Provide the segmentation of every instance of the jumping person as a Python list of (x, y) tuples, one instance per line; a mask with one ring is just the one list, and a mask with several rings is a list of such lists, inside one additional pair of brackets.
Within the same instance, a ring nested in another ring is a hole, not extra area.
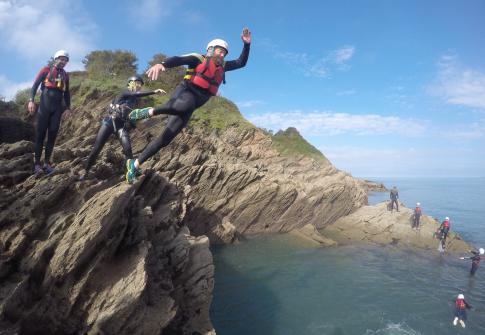
[(417, 204), (416, 202), (416, 206), (414, 210), (413, 224), (412, 228), (417, 230), (419, 229), (420, 219), (422, 212), (421, 207), (419, 201)]
[(455, 317), (453, 321), (453, 325), (456, 326), (459, 320), (461, 326), (465, 329), (465, 321), (467, 320), (467, 316), (466, 309), (470, 309), (473, 307), (466, 302), (463, 294), (459, 294), (456, 299), (455, 302), (455, 310), (454, 315)]
[(243, 50), (238, 59), (227, 61), (223, 60), (229, 51), (228, 43), (218, 38), (208, 43), (205, 55), (191, 54), (167, 58), (160, 64), (153, 65), (146, 73), (153, 80), (157, 80), (159, 73), (168, 68), (184, 65), (188, 66), (184, 79), (176, 88), (168, 102), (162, 105), (151, 108), (136, 109), (130, 113), (129, 118), (134, 121), (151, 117), (155, 115), (165, 114), (170, 115), (166, 125), (159, 137), (150, 142), (137, 159), (128, 159), (127, 164), (126, 181), (131, 184), (137, 175), (139, 167), (149, 158), (172, 141), (182, 130), (187, 124), (194, 111), (206, 103), (211, 97), (216, 95), (220, 84), (225, 82), (225, 72), (235, 70), (245, 66), (249, 56), (251, 37), (250, 29), (244, 28), (242, 32)]
[(127, 118), (129, 114), (138, 103), (139, 98), (155, 94), (165, 94), (166, 92), (162, 89), (140, 92), (141, 88), (144, 83), (143, 79), (139, 76), (133, 76), (128, 79), (128, 87), (113, 99), (108, 108), (108, 115), (103, 119), (92, 150), (87, 160), (85, 167), (85, 174), (78, 179), (83, 180), (87, 177), (92, 166), (108, 139), (112, 134), (117, 136), (122, 146), (124, 155), (126, 159), (133, 159), (129, 131), (135, 127), (134, 123)]
[(470, 272), (470, 276), (474, 276), (479, 266), (482, 256), (483, 254), (484, 256), (485, 251), (483, 248), (479, 248), (479, 250), (477, 251), (471, 250), (468, 252), (472, 253), (472, 256), (468, 257), (460, 257), (460, 259), (464, 260), (468, 259), (472, 260), (472, 266)]
[[(28, 111), (31, 116), (35, 113), (35, 108), (34, 99), (39, 85), (41, 85), (41, 90), (40, 105), (37, 114), (37, 120), (35, 146), (34, 153), (34, 173), (39, 175), (42, 171), (50, 175), (54, 170), (51, 163), (51, 157), (60, 125), (61, 117), (70, 117), (70, 102), (69, 77), (64, 68), (69, 60), (69, 54), (64, 50), (58, 50), (54, 56), (54, 61), (52, 65), (43, 67), (38, 74), (33, 84), (28, 105)], [(43, 168), (41, 165), (41, 158), (46, 132), (47, 134), (47, 140), (45, 148), (45, 158)], [(63, 99), (65, 104), (63, 108)]]

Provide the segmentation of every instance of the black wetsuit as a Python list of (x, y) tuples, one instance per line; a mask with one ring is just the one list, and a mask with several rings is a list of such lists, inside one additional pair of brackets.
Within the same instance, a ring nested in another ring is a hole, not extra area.
[(398, 202), (399, 201), (397, 201), (399, 197), (397, 189), (393, 189), (390, 191), (391, 207), (391, 212), (394, 208), (394, 203), (396, 206), (397, 211), (399, 211)]
[(473, 256), (469, 258), (472, 260), (472, 266), (470, 271), (470, 275), (473, 276), (476, 272), (479, 266), (480, 260), (481, 262), (481, 257), (479, 253), (474, 251), (472, 251)]
[[(37, 114), (36, 142), (35, 145), (35, 164), (39, 166), (42, 153), (44, 140), (47, 132), (47, 142), (45, 148), (45, 163), (50, 163), (50, 159), (52, 154), (58, 132), (62, 114), (65, 109), (70, 109), (70, 102), (69, 79), (68, 74), (62, 69), (57, 69), (57, 78), (52, 79), (63, 79), (63, 88), (49, 88), (45, 86), (44, 82), (52, 69), (48, 65), (40, 71), (35, 80), (32, 87), (30, 97), (33, 102), (38, 88), (42, 83), (41, 90), (40, 105)], [(62, 99), (65, 103), (65, 108), (63, 108)]]
[(103, 119), (92, 150), (85, 165), (86, 174), (90, 170), (100, 152), (108, 139), (110, 135), (114, 134), (118, 136), (123, 149), (123, 152), (127, 160), (133, 158), (131, 146), (131, 141), (129, 136), (129, 132), (135, 125), (129, 121), (128, 116), (132, 109), (135, 108), (139, 98), (155, 94), (155, 91), (135, 92), (126, 89), (114, 98), (111, 104), (108, 108), (109, 115)]
[[(190, 81), (184, 80), (177, 86), (168, 102), (163, 105), (154, 107), (153, 115), (165, 114), (170, 115), (163, 131), (159, 136), (148, 144), (138, 158), (139, 163), (141, 164), (156, 153), (163, 147), (167, 146), (181, 131), (187, 124), (193, 112), (207, 102), (212, 95), (206, 90), (193, 85)], [(190, 55), (178, 56), (167, 58), (162, 64), (167, 68), (172, 68), (178, 66), (187, 65), (190, 70), (194, 68), (202, 62), (197, 56)], [(238, 59), (225, 62), (224, 67), (224, 72), (235, 70), (245, 66), (249, 57), (250, 45), (245, 43), (241, 54)]]

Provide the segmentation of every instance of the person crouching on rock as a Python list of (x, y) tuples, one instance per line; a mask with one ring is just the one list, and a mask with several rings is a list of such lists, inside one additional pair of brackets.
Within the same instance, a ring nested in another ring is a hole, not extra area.
[(229, 51), (228, 43), (218, 38), (208, 43), (205, 55), (191, 54), (167, 58), (161, 64), (157, 64), (148, 69), (147, 74), (152, 80), (157, 80), (159, 73), (166, 69), (184, 65), (188, 66), (184, 79), (176, 88), (170, 99), (166, 104), (152, 108), (137, 109), (130, 113), (130, 119), (134, 121), (162, 114), (170, 115), (166, 125), (159, 137), (150, 142), (137, 159), (128, 159), (127, 164), (127, 170), (126, 179), (129, 184), (133, 183), (139, 168), (145, 161), (171, 142), (182, 130), (186, 126), (194, 111), (206, 103), (211, 97), (216, 95), (220, 84), (225, 83), (225, 72), (235, 70), (245, 66), (249, 56), (251, 37), (250, 29), (244, 28), (242, 32), (243, 50), (238, 59), (227, 61), (223, 60)]
[(438, 230), (438, 234), (439, 238), (441, 241), (442, 248), (445, 249), (446, 238), (447, 238), (450, 228), (450, 221), (449, 217), (445, 217), (445, 219), (441, 224)]
[[(36, 78), (31, 89), (30, 97), (27, 108), (30, 116), (34, 115), (35, 111), (35, 105), (34, 101), (37, 90), (41, 85), (40, 105), (37, 114), (36, 136), (35, 140), (34, 159), (34, 173), (37, 175), (43, 172), (48, 175), (55, 171), (51, 163), (51, 159), (62, 116), (64, 118), (70, 117), (70, 102), (69, 77), (67, 73), (64, 69), (69, 60), (69, 54), (64, 50), (60, 50), (55, 53), (52, 65), (47, 65), (41, 69)], [(43, 168), (41, 165), (41, 158), (46, 134), (47, 140), (45, 147), (45, 158)], [(63, 107), (63, 100), (65, 104)]]
[(413, 224), (412, 228), (417, 230), (419, 229), (420, 219), (422, 212), (421, 207), (419, 201), (417, 204), (416, 202), (416, 206), (414, 210)]
[(461, 326), (465, 329), (465, 322), (467, 319), (467, 314), (466, 309), (470, 309), (473, 307), (466, 302), (463, 294), (459, 294), (457, 297), (455, 301), (455, 310), (454, 315), (455, 317), (453, 321), (453, 325), (456, 326), (459, 320)]
[(396, 187), (395, 185), (392, 190), (391, 188), (390, 194), (391, 204), (391, 214), (394, 208), (394, 204), (396, 205), (396, 209), (399, 213), (398, 201), (399, 195), (398, 196), (398, 191)]
[(133, 76), (128, 79), (128, 87), (113, 99), (108, 108), (108, 115), (103, 119), (95, 141), (94, 145), (85, 165), (85, 173), (78, 180), (83, 180), (87, 178), (90, 170), (108, 139), (112, 135), (116, 135), (122, 146), (125, 159), (133, 159), (129, 131), (135, 127), (134, 122), (129, 120), (128, 115), (138, 103), (139, 98), (155, 94), (165, 94), (165, 90), (159, 89), (151, 91), (140, 91), (144, 82), (140, 76)]
[(482, 256), (483, 254), (484, 256), (485, 251), (483, 248), (479, 248), (479, 250), (477, 251), (469, 250), (470, 253), (472, 253), (472, 256), (468, 257), (463, 257), (459, 258), (464, 260), (467, 259), (473, 260), (472, 261), (472, 266), (470, 272), (470, 276), (474, 276), (479, 266)]

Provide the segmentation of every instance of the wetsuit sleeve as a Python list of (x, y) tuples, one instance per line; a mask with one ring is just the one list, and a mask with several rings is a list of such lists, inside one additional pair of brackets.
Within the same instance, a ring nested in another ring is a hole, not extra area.
[(171, 68), (179, 66), (186, 65), (190, 67), (194, 67), (198, 65), (200, 61), (196, 56), (192, 55), (184, 55), (182, 56), (178, 56), (170, 57), (164, 60), (162, 63), (166, 68)]
[(45, 67), (41, 69), (36, 78), (31, 89), (30, 98), (31, 101), (35, 100), (34, 99), (39, 86), (45, 79), (49, 72), (49, 67)]
[(130, 93), (126, 96), (128, 97), (132, 97), (139, 98), (149, 96), (157, 93), (153, 90), (151, 91), (133, 92), (128, 92)]
[(465, 306), (467, 309), (471, 309), (473, 307), (465, 301), (464, 300)]
[(243, 49), (238, 59), (234, 60), (227, 61), (224, 68), (226, 72), (229, 71), (235, 70), (243, 67), (246, 65), (249, 55), (250, 48), (250, 44), (248, 44), (244, 43)]
[(64, 97), (66, 108), (66, 109), (70, 109), (71, 108), (70, 104), (71, 102), (71, 98), (69, 84), (69, 78), (66, 72), (66, 88), (64, 92)]

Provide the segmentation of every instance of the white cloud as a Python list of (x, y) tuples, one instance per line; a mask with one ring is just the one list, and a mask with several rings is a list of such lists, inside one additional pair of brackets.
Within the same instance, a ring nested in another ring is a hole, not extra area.
[[(482, 167), (485, 162), (485, 153), (463, 148), (455, 147), (438, 148), (429, 146), (418, 148), (377, 149), (373, 148), (356, 146), (328, 146), (324, 145), (317, 148), (338, 168), (348, 172), (355, 176), (365, 177), (374, 176), (384, 177), (417, 176), (443, 177), (448, 176), (484, 176)], [(450, 161), (449, 157), (454, 157)]]
[(262, 115), (250, 115), (249, 120), (258, 126), (276, 131), (280, 129), (285, 129), (289, 127), (295, 127), (301, 132), (307, 135), (322, 136), (330, 136), (343, 134), (366, 135), (385, 135), (392, 134), (410, 137), (422, 136), (426, 131), (426, 127), (423, 122), (411, 119), (405, 119), (393, 116), (383, 116), (374, 114), (360, 115), (354, 115), (346, 113), (326, 112), (316, 111), (310, 112), (297, 111), (267, 113)]
[(93, 47), (93, 38), (96, 28), (94, 24), (85, 13), (79, 2), (64, 0), (7, 0), (0, 3), (0, 35), (4, 41), (6, 47), (14, 51), (22, 58), (44, 63), (51, 57), (56, 50), (64, 49), (69, 52), (73, 61), (69, 65), (69, 70), (73, 70), (80, 66), (80, 61)]
[(485, 72), (465, 67), (459, 62), (458, 57), (451, 55), (443, 55), (438, 64), (438, 71), (436, 80), (428, 89), (429, 93), (439, 96), (449, 104), (458, 105), (475, 108), (485, 109)]
[(237, 102), (236, 101), (236, 105), (240, 108), (251, 108), (259, 105), (263, 105), (265, 103), (259, 100), (247, 100), (249, 101)]
[(6, 101), (9, 101), (13, 99), (18, 91), (32, 86), (33, 82), (33, 81), (17, 83), (15, 83), (10, 80), (5, 76), (0, 74), (0, 95), (4, 97)]
[[(127, 9), (131, 17), (139, 23), (134, 25), (135, 28), (150, 29), (157, 25), (162, 19), (168, 17), (173, 14), (173, 8), (174, 2), (169, 0), (141, 0), (134, 2), (130, 1)], [(193, 13), (190, 15), (193, 19), (197, 17)]]
[(351, 46), (346, 46), (322, 56), (318, 56), (305, 53), (285, 52), (277, 51), (278, 48), (273, 44), (266, 42), (263, 45), (267, 47), (273, 53), (275, 58), (282, 60), (287, 64), (293, 67), (295, 71), (299, 72), (308, 77), (315, 77), (324, 78), (329, 76), (329, 74), (334, 68), (338, 70), (346, 70), (350, 69), (350, 65), (348, 63), (351, 59), (355, 51), (355, 47)]

